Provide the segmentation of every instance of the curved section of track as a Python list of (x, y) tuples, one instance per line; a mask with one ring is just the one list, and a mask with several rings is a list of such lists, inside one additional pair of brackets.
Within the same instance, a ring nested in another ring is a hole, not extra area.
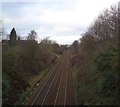
[(52, 67), (50, 74), (42, 81), (40, 83), (38, 87), (37, 92), (35, 91), (36, 94), (33, 94), (29, 100), (28, 103), (25, 104), (30, 105), (42, 105), (40, 106), (47, 105), (55, 105), (53, 106), (60, 105), (74, 105), (75, 103), (74, 94), (72, 84), (70, 65), (70, 55), (69, 50), (65, 52), (64, 52), (63, 56), (59, 59), (54, 67)]

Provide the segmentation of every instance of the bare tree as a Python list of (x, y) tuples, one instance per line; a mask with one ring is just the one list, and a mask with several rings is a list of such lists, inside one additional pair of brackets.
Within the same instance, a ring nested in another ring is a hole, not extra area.
[(105, 47), (105, 43), (110, 42), (110, 43), (112, 42), (116, 42), (118, 39), (118, 32), (117, 34), (118, 26), (118, 8), (115, 4), (115, 6), (111, 6), (111, 8), (110, 9), (106, 9), (105, 12), (104, 10), (102, 14), (100, 14), (96, 21), (95, 21), (93, 25), (91, 25), (91, 26), (88, 30), (84, 35), (85, 36), (86, 34), (89, 35), (93, 36), (96, 40), (99, 46), (99, 48)]
[(28, 32), (27, 40), (35, 40), (37, 37), (37, 32), (36, 32), (33, 30), (31, 30), (29, 34)]
[(118, 13), (117, 11), (118, 7), (116, 6), (110, 6), (112, 7), (108, 10), (107, 8), (101, 15), (100, 14), (97, 20), (95, 21), (94, 25), (93, 25), (89, 28), (88, 33), (89, 33), (95, 37), (101, 40), (105, 40), (108, 39), (106, 40), (113, 38), (115, 38), (117, 35), (117, 25), (118, 21), (117, 23), (118, 19)]
[(75, 40), (72, 45), (73, 46), (73, 50), (75, 54), (76, 53), (78, 52), (79, 42), (78, 40)]

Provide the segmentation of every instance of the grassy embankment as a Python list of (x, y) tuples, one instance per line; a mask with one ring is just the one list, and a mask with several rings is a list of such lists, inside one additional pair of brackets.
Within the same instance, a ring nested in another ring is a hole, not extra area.
[(22, 46), (20, 45), (12, 47), (9, 47), (9, 45), (6, 49), (3, 45), (3, 53), (2, 51), (3, 57), (2, 63), (3, 73), (3, 77), (2, 81), (3, 87), (2, 86), (3, 92), (3, 97), (2, 95), (3, 101), (3, 105), (10, 105), (8, 104), (15, 105), (20, 105), (24, 102), (26, 97), (29, 93), (30, 90), (34, 87), (36, 83), (42, 79), (49, 73), (49, 69), (50, 65), (54, 64), (57, 57), (56, 55), (52, 53), (49, 48), (46, 47), (46, 48), (43, 47), (44, 43), (42, 46), (36, 43), (35, 41), (26, 41), (26, 44), (22, 45)]

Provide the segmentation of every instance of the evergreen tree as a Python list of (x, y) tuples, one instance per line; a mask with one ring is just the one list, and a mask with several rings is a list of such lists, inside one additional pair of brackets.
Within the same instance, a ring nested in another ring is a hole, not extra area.
[(15, 46), (16, 42), (17, 35), (15, 29), (16, 28), (13, 28), (10, 33), (10, 44), (11, 46)]

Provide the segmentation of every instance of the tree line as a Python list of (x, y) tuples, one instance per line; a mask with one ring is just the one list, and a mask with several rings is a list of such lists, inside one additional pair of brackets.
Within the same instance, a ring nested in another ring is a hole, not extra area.
[[(36, 40), (37, 34), (38, 33), (33, 30), (31, 31), (30, 32), (26, 38), (26, 40), (22, 40), (19, 35), (18, 37), (16, 30), (13, 28), (10, 33), (9, 36), (9, 40), (3, 40), (2, 43), (2, 78), (3, 76), (2, 81), (2, 104), (5, 105), (20, 105), (24, 102), (27, 95), (29, 94), (28, 89), (33, 87), (31, 84), (30, 79), (33, 78), (37, 78), (38, 75), (41, 75), (40, 77), (44, 77), (42, 76), (46, 73), (44, 72), (41, 74), (41, 72), (48, 68), (52, 64), (54, 64), (58, 56), (62, 54), (65, 49), (65, 46), (61, 46), (54, 41), (46, 37), (39, 43)], [(35, 81), (34, 79), (32, 80)]]
[[(79, 41), (77, 39), (71, 46), (71, 52), (73, 55), (72, 60), (72, 64), (75, 71), (73, 72), (76, 74), (75, 78), (77, 78), (76, 81), (76, 86), (78, 91), (77, 93), (78, 103), (81, 104), (100, 104), (107, 105), (111, 104), (114, 105), (119, 104), (119, 98), (118, 93), (120, 90), (118, 83), (118, 81), (120, 78), (119, 73), (119, 69), (120, 67), (118, 61), (118, 55), (119, 51), (118, 46), (118, 36), (119, 22), (118, 24), (119, 17), (118, 10), (118, 6), (114, 5), (115, 6), (112, 6), (108, 9), (104, 10), (82, 36)], [(92, 81), (87, 83), (86, 84), (87, 81)], [(83, 76), (83, 80), (81, 76)]]

